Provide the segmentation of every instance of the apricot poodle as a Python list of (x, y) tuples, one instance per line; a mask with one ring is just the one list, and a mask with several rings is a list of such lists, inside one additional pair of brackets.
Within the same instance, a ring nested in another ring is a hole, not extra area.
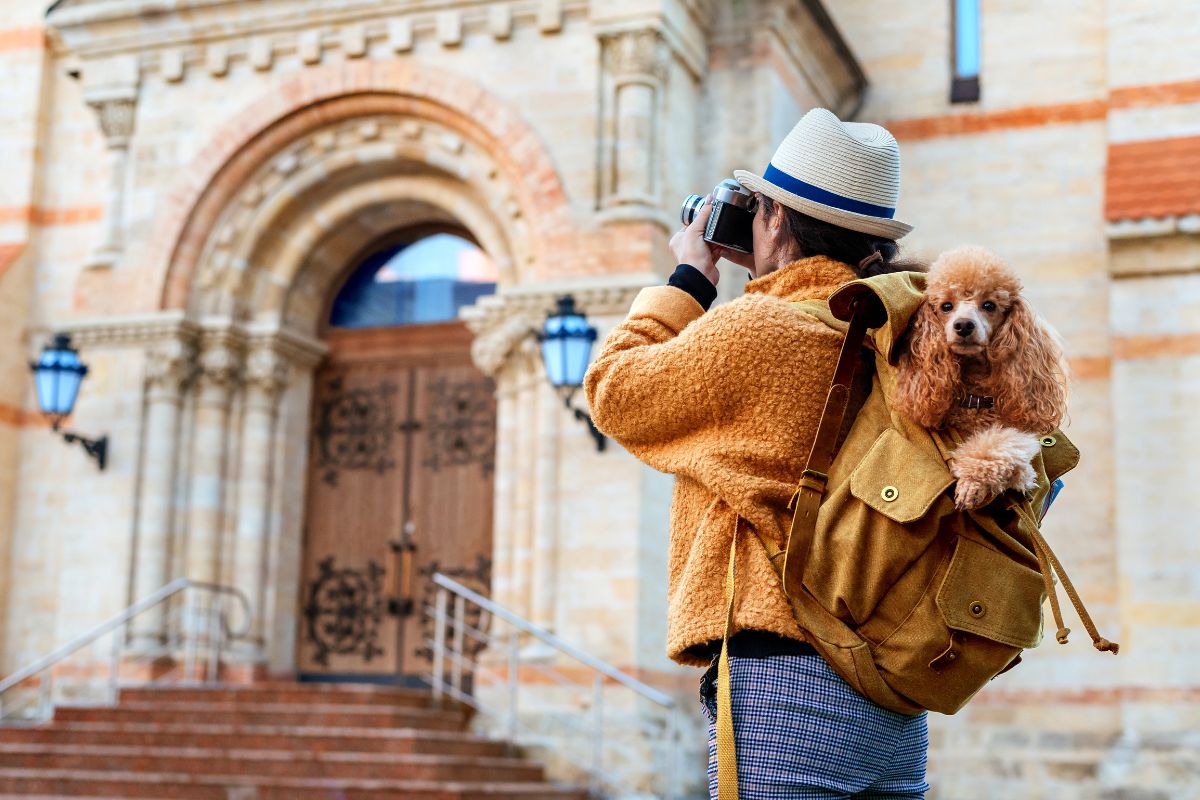
[(1004, 261), (984, 248), (966, 245), (944, 253), (930, 267), (925, 302), (911, 323), (907, 349), (900, 359), (894, 406), (915, 422), (929, 429), (954, 429), (964, 440), (952, 455), (951, 470), (958, 482), (954, 495), (959, 508), (978, 508), (1006, 489), (1028, 490), (1036, 481), (1031, 462), (1040, 448), (1039, 436), (1059, 427), (1066, 413), (1068, 394), (1066, 365), (1058, 337), (1021, 296), (1022, 282)]

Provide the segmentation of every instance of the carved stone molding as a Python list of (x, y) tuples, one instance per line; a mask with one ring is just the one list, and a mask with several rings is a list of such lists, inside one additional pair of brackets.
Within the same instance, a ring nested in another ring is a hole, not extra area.
[[(513, 39), (514, 30), (527, 29), (547, 37), (559, 34), (569, 20), (587, 20), (591, 0), (514, 0), (484, 4), (468, 0), (414, 4), (414, 8), (396, 8), (396, 4), (381, 4), (373, 0), (355, 0), (314, 8), (308, 3), (282, 4), (247, 15), (244, 24), (230, 24), (228, 3), (209, 0), (177, 0), (165, 11), (160, 0), (127, 0), (123, 2), (64, 0), (50, 9), (46, 20), (60, 44), (59, 51), (81, 57), (85, 63), (93, 58), (132, 53), (139, 55), (144, 74), (158, 74), (168, 83), (183, 82), (189, 70), (198, 70), (219, 78), (229, 75), (232, 65), (242, 61), (261, 71), (273, 70), (279, 62), (291, 58), (308, 65), (323, 63), (327, 52), (346, 58), (381, 57), (411, 50), (423, 41), (456, 48), (467, 34), (486, 33), (498, 42)], [(130, 28), (129, 21), (149, 12), (160, 18), (176, 17), (170, 24)], [(273, 31), (269, 47), (256, 37), (264, 28)]]
[(624, 316), (640, 289), (662, 282), (653, 276), (626, 276), (608, 283), (544, 285), (535, 290), (521, 290), (483, 297), (473, 305), (463, 309), (460, 316), (476, 337), (472, 347), (472, 356), (477, 366), (487, 375), (496, 376), (507, 367), (518, 362), (528, 366), (540, 361), (540, 350), (536, 336), (547, 313), (555, 309), (558, 296), (572, 294), (580, 310), (592, 318)]
[[(316, 195), (331, 177), (346, 170), (359, 170), (374, 157), (384, 164), (410, 162), (412, 175), (433, 179), (460, 180), (470, 184), (487, 205), (488, 216), (517, 232), (523, 224), (519, 217), (521, 205), (506, 182), (501, 168), (484, 147), (449, 127), (424, 118), (380, 114), (354, 118), (314, 130), (292, 142), (249, 175), (219, 217), (200, 252), (196, 284), (203, 292), (199, 304), (200, 309), (237, 308), (241, 296), (253, 293), (254, 282), (263, 278), (268, 266), (277, 262), (268, 255), (252, 254), (270, 223), (244, 209), (273, 208), (272, 200), (282, 195), (297, 197)], [(510, 242), (517, 262), (533, 258), (528, 240), (513, 234)], [(442, 191), (446, 203), (457, 203), (456, 198)], [(493, 251), (501, 254), (506, 249), (498, 245)]]
[(66, 321), (55, 326), (55, 330), (60, 330), (71, 335), (73, 343), (81, 347), (139, 347), (176, 339), (190, 341), (199, 337), (200, 327), (194, 321), (187, 319), (182, 311), (166, 311), (157, 313)]
[(303, 370), (311, 370), (323, 361), (328, 352), (328, 347), (324, 342), (285, 328), (249, 326), (244, 330), (251, 352), (268, 349), (277, 354), (293, 367)]

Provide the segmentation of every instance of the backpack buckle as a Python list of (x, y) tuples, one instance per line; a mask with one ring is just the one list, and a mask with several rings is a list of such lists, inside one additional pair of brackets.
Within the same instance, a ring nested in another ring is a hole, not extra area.
[(821, 495), (825, 493), (828, 480), (828, 475), (819, 471), (811, 469), (805, 469), (799, 479), (797, 488), (788, 503), (787, 508), (792, 511), (796, 505), (797, 501), (802, 490), (807, 489), (814, 491)]

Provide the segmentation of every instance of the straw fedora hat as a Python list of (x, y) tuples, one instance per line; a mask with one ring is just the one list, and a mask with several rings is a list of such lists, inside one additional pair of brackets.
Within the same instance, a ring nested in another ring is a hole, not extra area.
[(762, 194), (795, 210), (838, 226), (888, 239), (898, 239), (911, 231), (913, 226), (893, 219), (899, 195), (900, 171), (899, 145), (893, 135), (881, 126), (865, 123), (843, 122), (828, 109), (814, 108), (804, 115), (779, 146), (762, 176), (743, 170), (734, 170), (734, 177), (745, 188)]

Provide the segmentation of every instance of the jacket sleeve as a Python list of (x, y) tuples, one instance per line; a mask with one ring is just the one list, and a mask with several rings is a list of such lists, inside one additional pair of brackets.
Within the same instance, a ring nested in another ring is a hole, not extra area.
[(689, 294), (672, 286), (647, 288), (638, 294), (625, 321), (612, 330), (585, 378), (585, 389), (596, 426), (640, 459), (663, 472), (680, 473), (683, 461), (698, 457), (698, 446), (717, 423), (709, 396), (710, 365), (705, 362), (714, 343), (702, 306)]

